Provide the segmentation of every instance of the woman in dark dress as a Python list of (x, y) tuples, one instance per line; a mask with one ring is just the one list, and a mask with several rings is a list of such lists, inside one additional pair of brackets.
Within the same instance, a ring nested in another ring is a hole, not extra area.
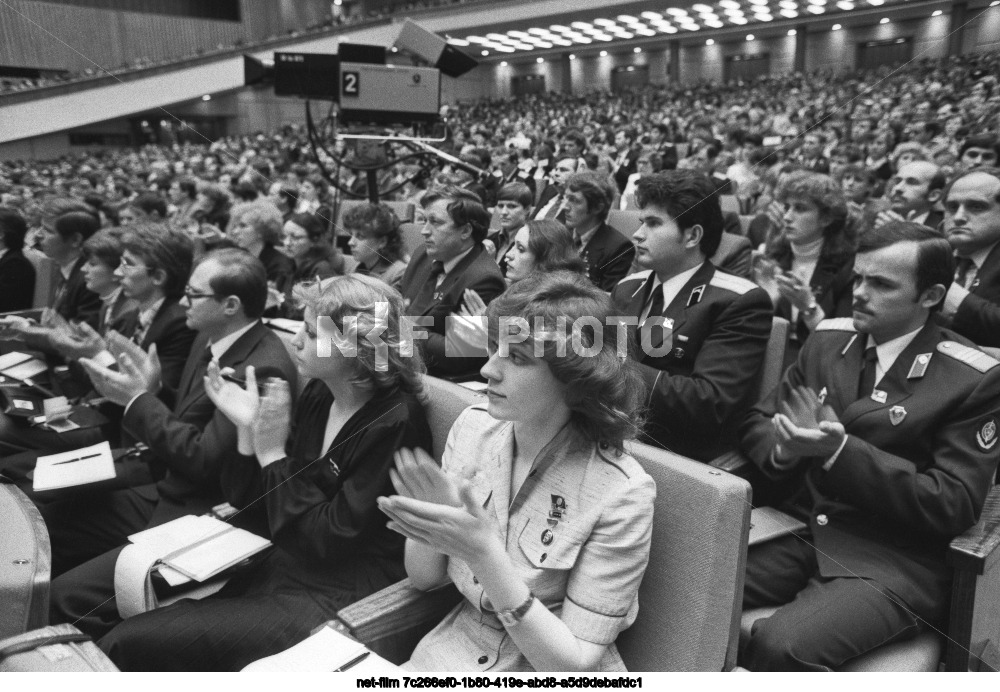
[[(403, 578), (403, 538), (388, 529), (375, 499), (392, 491), (389, 473), (396, 449), (414, 446), (431, 450), (431, 436), (420, 403), (420, 355), (403, 357), (400, 352), (399, 318), (402, 307), (401, 295), (371, 277), (351, 276), (296, 289), (296, 296), (306, 305), (306, 322), (294, 341), (300, 377), (309, 381), (290, 416), (287, 394), (269, 392), (259, 399), (252, 369), (248, 368), (246, 390), (222, 379), (216, 366), (211, 366), (205, 387), (215, 404), (238, 426), (241, 458), (233, 463), (260, 465), (259, 485), (242, 489), (247, 503), (259, 499), (265, 504), (274, 550), (250, 570), (237, 575), (219, 593), (199, 601), (186, 600), (127, 619), (99, 641), (101, 647), (122, 670), (229, 671), (293, 646), (343, 607)], [(317, 316), (327, 317), (347, 339), (357, 337), (356, 355), (333, 346), (331, 356), (320, 355), (323, 338), (330, 348), (330, 328), (317, 335)], [(381, 342), (363, 336), (382, 326)]]
[(323, 222), (313, 214), (299, 213), (292, 215), (284, 224), (283, 228), (285, 252), (295, 261), (294, 282), (309, 281), (317, 278), (322, 279), (346, 274), (344, 256), (330, 244)]

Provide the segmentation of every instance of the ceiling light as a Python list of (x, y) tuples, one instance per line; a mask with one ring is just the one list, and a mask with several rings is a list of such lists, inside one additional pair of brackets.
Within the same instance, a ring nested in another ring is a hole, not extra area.
[(485, 50), (484, 49), (481, 53), (482, 56), (485, 57), (489, 55), (489, 51)]
[(797, 35), (797, 31), (794, 29), (789, 29), (787, 33), (788, 36), (795, 36)]
[(598, 26), (602, 26), (611, 27), (616, 26), (616, 23), (612, 20), (604, 18), (601, 18), (593, 20), (593, 24)]
[(575, 43), (588, 44), (592, 43), (592, 39), (585, 37), (581, 36), (577, 36), (572, 39)]
[(787, 9), (797, 9), (797, 3), (791, 0), (782, 0), (777, 4), (781, 7)]
[(501, 61), (500, 66), (502, 67), (506, 67), (508, 66), (508, 62), (506, 61)]
[(854, 10), (855, 6), (853, 2), (849, 0), (842, 0), (837, 2), (837, 6), (841, 9), (847, 11)]
[(875, 6), (879, 6), (883, 5), (885, 0), (867, 0), (870, 5)]
[(786, 9), (782, 9), (780, 12), (781, 15), (788, 18), (794, 18), (798, 16), (798, 12), (794, 10)]
[(641, 47), (635, 47), (633, 50), (633, 52), (637, 54), (642, 52), (642, 51)]
[(472, 43), (482, 44), (487, 42), (487, 39), (479, 36), (466, 36), (466, 40)]
[(574, 60), (576, 59), (576, 55), (574, 54), (569, 54), (568, 58), (570, 59), (568, 60)]
[(600, 51), (600, 57), (606, 57), (608, 54), (609, 53), (605, 50), (601, 50), (603, 51)]
[(551, 31), (562, 33), (570, 33), (572, 30), (568, 27), (560, 25), (553, 25), (549, 27)]
[(990, 5), (988, 6), (993, 7), (1000, 5), (1000, 0), (993, 0), (990, 4)]
[(740, 9), (740, 3), (735, 0), (719, 0), (718, 5), (724, 8), (733, 9)]
[(634, 34), (623, 31), (615, 32), (615, 36), (622, 39), (629, 39), (634, 38)]
[(939, 16), (942, 14), (942, 10), (935, 10), (932, 14), (931, 16), (934, 17)]
[(572, 45), (571, 41), (561, 38), (551, 39), (551, 43), (557, 46), (563, 47), (567, 47)]
[(749, 1), (752, 5), (759, 6), (765, 6), (768, 4), (768, 0), (749, 0)]
[(817, 15), (825, 13), (825, 8), (821, 6), (811, 5), (806, 9), (810, 12)]
[(695, 4), (691, 6), (692, 11), (693, 10), (700, 13), (712, 13), (713, 9), (709, 6), (704, 4)]
[(635, 23), (640, 21), (636, 17), (629, 15), (619, 15), (617, 18), (618, 21), (625, 23)]
[(677, 17), (686, 16), (688, 11), (678, 8), (669, 8), (665, 10), (667, 13)]
[(755, 36), (752, 34), (747, 34), (746, 39), (746, 41), (753, 41), (755, 40)]
[(210, 101), (212, 97), (208, 94), (206, 94), (201, 97), (202, 102), (203, 101)]
[(538, 64), (544, 63), (544, 59), (543, 57), (540, 57), (536, 58), (536, 63), (540, 63)]
[(734, 24), (740, 25), (744, 25), (748, 23), (748, 20), (744, 17), (730, 17), (730, 22)]
[(710, 28), (721, 28), (725, 25), (720, 21), (710, 20), (703, 23)]
[(501, 52), (507, 53), (511, 53), (515, 52), (515, 48), (506, 46), (499, 45), (494, 48)]
[(508, 37), (504, 35), (496, 33), (491, 33), (486, 35), (486, 39), (487, 38), (494, 41), (504, 41), (508, 40)]
[(572, 27), (581, 30), (586, 30), (592, 28), (592, 25), (588, 23), (578, 21), (571, 24)]
[(544, 49), (548, 49), (553, 47), (553, 44), (549, 42), (536, 42), (536, 47)]
[(706, 40), (706, 44), (707, 46), (711, 46), (715, 44), (715, 40), (710, 38)]
[(448, 41), (449, 44), (461, 47), (465, 47), (470, 45), (469, 41), (457, 38), (449, 38)]
[(842, 26), (842, 25), (838, 23), (839, 24), (834, 24), (831, 28), (832, 31), (837, 31), (841, 30)]
[(884, 17), (879, 20), (879, 24), (886, 24), (890, 21), (888, 17)]
[(663, 19), (662, 14), (650, 11), (641, 12), (641, 16), (646, 19), (654, 21), (658, 21)]
[(773, 17), (769, 14), (760, 14), (755, 16), (758, 21), (765, 22), (769, 22), (773, 20)]

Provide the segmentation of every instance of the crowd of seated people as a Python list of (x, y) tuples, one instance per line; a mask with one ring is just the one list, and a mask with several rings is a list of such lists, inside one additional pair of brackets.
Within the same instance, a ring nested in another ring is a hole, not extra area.
[[(804, 533), (750, 547), (744, 605), (779, 607), (754, 627), (740, 662), (754, 670), (828, 670), (889, 641), (941, 627), (948, 603), (947, 543), (976, 522), (997, 469), (1000, 363), (983, 349), (1000, 347), (1000, 178), (996, 87), (982, 57), (914, 65), (855, 105), (848, 124), (836, 107), (873, 75), (854, 75), (816, 86), (792, 77), (714, 91), (698, 86), (669, 104), (652, 90), (618, 96), (551, 96), (460, 109), (451, 146), (487, 175), (442, 165), (402, 189), (400, 200), (414, 205), (418, 239), (407, 254), (401, 221), (388, 205), (361, 203), (344, 211), (304, 154), (300, 130), (224, 140), (207, 148), (155, 147), (40, 163), (0, 163), (0, 279), (6, 287), (0, 349), (35, 352), (48, 361), (52, 382), (84, 401), (100, 398), (106, 424), (66, 434), (37, 429), (8, 415), (0, 419), (0, 469), (29, 493), (47, 522), (53, 550), (52, 622), (75, 622), (123, 669), (235, 670), (294, 645), (338, 609), (407, 575), (419, 589), (453, 581), (465, 598), (417, 648), (408, 666), (416, 670), (620, 670), (614, 638), (635, 619), (638, 589), (649, 554), (653, 483), (626, 451), (625, 441), (638, 440), (705, 463), (736, 450), (746, 455), (778, 506), (807, 524)], [(124, 618), (116, 602), (115, 567), (129, 534), (222, 504), (236, 508), (235, 523), (271, 540), (276, 548), (211, 596)], [(32, 491), (28, 474), (40, 454), (103, 440), (140, 451), (124, 465), (115, 487), (55, 497)], [(488, 398), (454, 423), (440, 468), (431, 459), (420, 374), (458, 381), (485, 380)], [(318, 354), (323, 317), (342, 334), (380, 332), (391, 356), (379, 366), (377, 349), (327, 359)], [(759, 391), (775, 316), (791, 322), (791, 343), (779, 387)], [(42, 315), (23, 285), (48, 261), (56, 279)], [(584, 317), (604, 325), (571, 334), (564, 325)], [(530, 326), (509, 349), (510, 317)], [(573, 543), (540, 550), (571, 524)], [(268, 317), (299, 320), (289, 348), (278, 337), (291, 323)], [(575, 513), (551, 515), (555, 496)], [(515, 542), (498, 539), (539, 520)], [(289, 384), (257, 392), (268, 376)], [(567, 347), (577, 337), (589, 356)]]

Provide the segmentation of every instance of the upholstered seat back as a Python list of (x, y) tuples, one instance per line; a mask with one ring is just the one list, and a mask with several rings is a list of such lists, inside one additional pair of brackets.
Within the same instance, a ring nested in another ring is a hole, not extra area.
[(725, 671), (735, 667), (750, 515), (750, 487), (746, 481), (675, 454), (633, 442), (627, 449), (656, 481), (657, 490), (650, 562), (640, 589), (638, 618), (631, 628), (619, 636), (617, 645), (629, 671)]
[(0, 567), (0, 639), (13, 636), (46, 625), (48, 621), (48, 601), (51, 558), (49, 536), (43, 519), (33, 503), (14, 485), (0, 484)]

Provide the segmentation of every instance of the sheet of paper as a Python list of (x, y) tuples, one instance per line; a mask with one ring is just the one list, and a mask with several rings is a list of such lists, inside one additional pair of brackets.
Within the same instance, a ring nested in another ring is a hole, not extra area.
[(6, 354), (0, 355), (0, 372), (14, 366), (32, 359), (31, 355), (19, 352), (13, 351)]
[(11, 378), (22, 381), (27, 378), (31, 378), (39, 374), (44, 372), (48, 369), (46, 363), (27, 354), (17, 352), (13, 352), (0, 356), (0, 373)]
[(34, 471), (33, 490), (38, 491), (51, 490), (87, 484), (115, 478), (115, 470), (113, 457), (109, 442), (103, 442), (92, 446), (61, 453), (38, 457)]
[(160, 558), (187, 545), (193, 544), (209, 535), (228, 529), (229, 525), (211, 517), (192, 515), (185, 515), (164, 524), (133, 534), (128, 537), (129, 541), (136, 544), (154, 544), (161, 548)]
[[(366, 646), (328, 627), (324, 627), (320, 631), (285, 651), (257, 661), (244, 668), (242, 672), (331, 672), (350, 662), (366, 651)], [(349, 669), (350, 674), (356, 674), (369, 659), (380, 659), (376, 654), (370, 654), (364, 661)], [(392, 664), (388, 664), (393, 669), (398, 670)]]

